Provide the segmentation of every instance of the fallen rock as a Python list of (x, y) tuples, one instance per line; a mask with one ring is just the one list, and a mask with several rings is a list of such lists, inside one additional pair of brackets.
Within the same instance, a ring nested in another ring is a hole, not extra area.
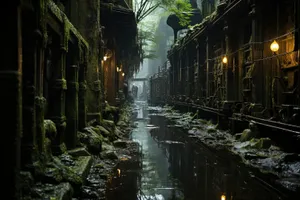
[(89, 152), (96, 155), (97, 154), (100, 152), (101, 152), (102, 146), (101, 148), (103, 139), (102, 135), (97, 134), (91, 127), (87, 127), (83, 130), (86, 132), (78, 132), (78, 136), (81, 143), (85, 144)]
[(122, 148), (126, 148), (127, 146), (127, 141), (123, 140), (117, 140), (113, 142), (113, 144), (115, 147)]
[(103, 163), (97, 163), (99, 164), (95, 164), (94, 167), (97, 168), (104, 169), (104, 167)]
[(102, 126), (98, 125), (99, 126), (95, 126), (100, 130), (100, 132), (103, 136), (108, 137), (110, 134), (110, 132)]
[(120, 120), (117, 124), (117, 126), (124, 127), (128, 126), (127, 122), (126, 124), (123, 120), (121, 122)]
[(59, 183), (63, 181), (63, 177), (61, 172), (58, 168), (54, 168), (50, 167), (52, 168), (46, 168), (45, 171), (43, 179), (43, 182), (52, 183)]
[(258, 139), (255, 143), (253, 147), (260, 149), (269, 149), (273, 143), (270, 138), (262, 138)]
[(118, 157), (115, 151), (106, 151), (101, 153), (101, 157), (104, 159), (108, 159), (113, 160), (118, 159)]
[(32, 199), (41, 199), (60, 200), (68, 200), (72, 199), (73, 194), (73, 190), (72, 186), (68, 183), (61, 183), (57, 185), (49, 184), (38, 184), (34, 187), (32, 189)]
[(106, 142), (103, 142), (102, 145), (102, 150), (105, 151), (113, 151), (114, 150), (114, 146), (111, 145)]
[(72, 156), (68, 154), (61, 154), (63, 155), (59, 155), (58, 157), (63, 164), (67, 166), (74, 166), (75, 164), (74, 160)]
[(92, 155), (85, 149), (87, 148), (82, 147), (80, 148), (76, 148), (68, 151), (68, 155), (69, 153), (70, 155), (75, 157), (82, 156), (88, 156)]
[(102, 120), (102, 124), (104, 128), (108, 130), (109, 132), (113, 132), (115, 128), (115, 124), (114, 121), (108, 120)]
[(255, 138), (256, 135), (255, 132), (254, 132), (249, 129), (245, 129), (242, 133), (240, 137), (240, 141), (243, 142), (248, 141), (254, 138)]
[(81, 194), (83, 198), (92, 199), (99, 199), (99, 196), (97, 192), (92, 189), (92, 188), (88, 186), (84, 186), (82, 189), (82, 194)]
[(50, 165), (50, 166), (55, 168), (59, 170), (60, 173), (63, 178), (64, 181), (68, 181), (74, 187), (79, 188), (82, 184), (82, 179), (72, 168), (65, 165), (57, 158), (55, 157)]
[(124, 135), (124, 134), (121, 130), (116, 127), (114, 133), (116, 137), (120, 137)]
[(207, 126), (207, 133), (216, 133), (217, 131), (217, 125), (213, 125), (211, 124)]

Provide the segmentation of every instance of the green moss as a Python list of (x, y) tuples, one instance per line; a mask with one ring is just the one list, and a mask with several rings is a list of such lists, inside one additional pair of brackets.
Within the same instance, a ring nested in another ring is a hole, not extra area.
[(254, 142), (255, 144), (253, 146), (254, 148), (261, 149), (266, 149), (270, 148), (273, 143), (271, 140), (272, 139), (266, 138), (261, 138), (259, 139)]
[(240, 141), (243, 142), (248, 141), (254, 138), (255, 138), (255, 133), (253, 132), (249, 129), (245, 129), (242, 133), (241, 138), (240, 136)]
[(61, 79), (62, 83), (62, 89), (65, 90), (67, 89), (67, 83), (66, 79)]
[(73, 185), (82, 185), (82, 178), (73, 171), (70, 167), (66, 166), (63, 164), (61, 162), (58, 158), (54, 158), (53, 163), (55, 167), (55, 168), (59, 169), (63, 178), (63, 180), (65, 180), (69, 182)]
[(251, 65), (247, 72), (245, 77), (247, 78), (251, 78), (252, 76), (252, 74), (255, 68), (255, 63)]
[(59, 8), (52, 0), (48, 0), (47, 2), (49, 3), (47, 5), (49, 9), (52, 13), (53, 14), (55, 15), (60, 22), (63, 22), (63, 13)]
[(78, 43), (79, 57), (80, 64), (81, 63), (83, 63), (85, 59), (84, 54), (84, 52), (82, 46), (83, 45), (81, 40), (79, 40)]
[(63, 23), (64, 27), (64, 47), (66, 51), (68, 50), (68, 46), (67, 42), (69, 41), (70, 35), (70, 30), (76, 36), (78, 40), (82, 42), (86, 47), (88, 50), (89, 46), (88, 44), (85, 40), (77, 30), (71, 23), (68, 19), (67, 17), (52, 0), (47, 0), (49, 10), (56, 16), (59, 21)]
[(40, 25), (42, 30), (43, 40), (43, 45), (46, 46), (48, 38), (47, 30), (46, 28), (46, 24), (45, 19), (46, 21), (47, 5), (46, 7), (47, 0), (41, 0), (39, 1), (40, 9)]
[(97, 164), (93, 167), (103, 169), (104, 167), (105, 166), (101, 163)]
[(44, 108), (46, 101), (47, 100), (43, 97), (36, 96), (35, 99), (35, 103), (37, 107), (41, 109)]
[(199, 117), (198, 116), (199, 111), (197, 109), (197, 112), (192, 116), (192, 120)]
[(67, 152), (67, 148), (65, 144), (66, 143), (62, 143), (61, 145), (60, 143), (60, 149), (61, 153), (66, 153)]
[(198, 119), (199, 122), (203, 124), (208, 124), (208, 121), (203, 119)]
[(217, 129), (214, 127), (209, 127), (207, 130), (208, 133), (213, 133), (217, 132)]
[(67, 16), (65, 15), (63, 15), (64, 32), (64, 45), (63, 47), (67, 53), (68, 51), (68, 43), (70, 39), (70, 28), (71, 24), (68, 20)]
[(49, 139), (54, 140), (57, 134), (57, 131), (56, 126), (54, 122), (50, 120), (44, 120), (44, 126), (46, 135)]

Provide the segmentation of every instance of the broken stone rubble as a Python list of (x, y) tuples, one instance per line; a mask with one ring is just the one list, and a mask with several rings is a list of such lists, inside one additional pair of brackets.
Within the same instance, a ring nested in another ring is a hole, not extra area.
[(172, 121), (175, 125), (169, 125), (169, 128), (176, 127), (186, 130), (189, 136), (200, 141), (204, 144), (212, 148), (219, 150), (225, 150), (234, 155), (238, 155), (242, 160), (244, 164), (254, 168), (265, 174), (275, 175), (279, 184), (289, 190), (296, 191), (300, 191), (300, 155), (295, 153), (289, 153), (285, 152), (275, 145), (273, 141), (269, 138), (263, 138), (259, 137), (259, 134), (254, 123), (249, 123), (249, 128), (244, 130), (242, 133), (233, 134), (228, 132), (218, 130), (218, 126), (211, 123), (212, 122), (199, 119), (194, 119), (192, 113), (181, 113), (173, 109), (173, 107), (167, 106), (163, 107), (151, 107), (149, 108), (153, 113), (149, 115), (158, 115), (163, 116)]
[[(114, 121), (104, 120), (102, 124), (94, 124), (87, 127), (81, 132), (78, 132), (78, 147), (74, 149), (67, 151), (60, 155), (54, 156), (51, 151), (51, 140), (56, 134), (56, 128), (54, 123), (50, 120), (45, 120), (44, 125), (46, 132), (45, 144), (49, 146), (45, 158), (37, 160), (32, 167), (28, 167), (29, 170), (21, 173), (23, 199), (43, 199), (62, 200), (75, 198), (101, 199), (105, 199), (107, 182), (110, 176), (114, 173), (119, 162), (124, 161), (124, 156), (130, 159), (131, 155), (125, 155), (124, 152), (132, 153), (132, 151), (121, 151), (122, 148), (133, 148), (126, 144), (128, 141), (128, 134), (132, 127), (128, 119), (131, 109), (125, 108), (120, 118), (119, 124), (122, 126), (115, 125)], [(113, 143), (116, 139), (118, 141)]]

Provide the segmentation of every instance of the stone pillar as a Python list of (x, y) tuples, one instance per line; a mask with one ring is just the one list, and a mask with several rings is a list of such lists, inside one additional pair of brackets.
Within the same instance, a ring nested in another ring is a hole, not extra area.
[[(254, 84), (255, 82), (255, 87), (252, 89), (255, 89), (252, 94), (253, 98), (253, 102), (261, 103), (265, 101), (264, 99), (266, 91), (265, 90), (264, 84), (266, 76), (264, 69), (263, 62), (256, 62), (255, 64), (255, 68), (256, 74), (259, 76), (254, 76), (253, 79)], [(257, 4), (261, 2), (256, 2), (256, 0), (252, 0), (250, 2), (249, 1), (251, 9), (249, 13), (249, 16), (252, 21), (252, 41), (253, 43), (258, 42), (263, 40), (262, 33), (261, 23), (262, 19), (261, 11), (258, 10), (260, 9)], [(263, 45), (259, 44), (253, 44), (252, 47), (252, 60), (255, 60), (261, 58), (263, 54)]]
[(0, 71), (0, 86), (1, 96), (0, 101), (1, 119), (0, 123), (2, 132), (1, 137), (1, 148), (3, 164), (2, 166), (1, 173), (2, 181), (4, 184), (2, 195), (5, 195), (5, 199), (10, 199), (15, 200), (20, 199), (19, 175), (20, 165), (20, 141), (22, 126), (22, 92), (21, 88), (22, 82), (22, 29), (21, 24), (22, 22), (20, 1), (6, 1), (4, 4), (6, 12), (1, 12), (1, 18), (6, 20), (5, 27), (5, 31), (2, 32), (2, 43), (1, 43), (3, 50)]
[(65, 107), (65, 92), (67, 88), (67, 83), (65, 79), (65, 75), (66, 55), (66, 49), (64, 48), (57, 48), (56, 50), (58, 53), (57, 58), (53, 58), (58, 60), (57, 64), (55, 68), (56, 79), (54, 79), (51, 86), (50, 93), (51, 99), (49, 103), (49, 118), (56, 124), (57, 132), (57, 136), (53, 143), (53, 153), (56, 154), (62, 153), (63, 149), (65, 148), (63, 143), (64, 139), (66, 126)]
[[(45, 16), (45, 2), (41, 0), (38, 4), (39, 4), (39, 8), (37, 14), (40, 22), (38, 27), (34, 33), (36, 38), (35, 43), (36, 48), (34, 54), (35, 52), (35, 61), (34, 66), (35, 73), (29, 75), (34, 76), (35, 82), (34, 112), (35, 116), (34, 132), (33, 132), (35, 139), (35, 143), (38, 153), (45, 153), (45, 140), (44, 117), (44, 111), (46, 100), (43, 96), (43, 75), (45, 64), (44, 59), (44, 55), (45, 49), (47, 42), (47, 35), (46, 24), (44, 20)], [(31, 45), (33, 44), (28, 44)]]
[[(201, 94), (202, 90), (201, 91), (202, 86), (200, 84), (200, 45), (198, 40), (197, 39), (196, 52), (196, 60), (197, 64), (196, 68), (197, 72), (197, 78), (198, 79), (194, 80), (195, 84), (194, 89), (195, 87), (195, 92), (197, 100), (200, 96), (201, 98)], [(195, 70), (193, 76), (195, 77)]]
[(209, 56), (210, 55), (209, 52), (209, 38), (207, 35), (206, 42), (206, 97), (207, 99), (210, 95), (209, 80)]
[(228, 74), (232, 72), (230, 71), (229, 73), (229, 67), (232, 67), (229, 65), (233, 65), (229, 62), (230, 60), (231, 62), (232, 58), (228, 56), (230, 50), (229, 49), (229, 27), (227, 21), (225, 21), (224, 24), (224, 28), (223, 28), (225, 39), (225, 50), (224, 54), (226, 55), (228, 60), (226, 64), (223, 63), (223, 67), (224, 77), (223, 79), (225, 83), (223, 83), (225, 86), (224, 94), (225, 100), (230, 100), (233, 95), (231, 92), (232, 92), (229, 87), (229, 81), (232, 81), (232, 79), (228, 80), (228, 77), (232, 77)]
[(79, 88), (78, 81), (78, 66), (76, 65), (70, 65), (72, 66), (68, 66), (67, 73), (68, 71), (67, 90), (67, 101), (66, 105), (67, 119), (66, 136), (65, 140), (64, 140), (66, 144), (68, 149), (71, 149), (76, 147), (77, 140), (78, 122), (78, 92)]
[(98, 78), (98, 80), (94, 82), (94, 90), (96, 97), (96, 112), (94, 118), (96, 119), (97, 123), (100, 123), (102, 119), (101, 118), (101, 82)]
[[(23, 32), (23, 101), (22, 99), (23, 107), (23, 124), (22, 147), (22, 153), (21, 157), (22, 165), (32, 164), (33, 160), (33, 157), (36, 152), (37, 148), (36, 143), (36, 137), (35, 104), (36, 82), (35, 76), (37, 72), (36, 73), (37, 63), (37, 55), (38, 51), (37, 50), (38, 40), (37, 36), (41, 36), (39, 31), (33, 31), (33, 28), (31, 24), (28, 24), (26, 29)], [(33, 20), (35, 19), (30, 17), (29, 19)], [(29, 13), (26, 14), (29, 15)]]
[(79, 70), (79, 96), (78, 94), (79, 100), (78, 98), (79, 103), (78, 107), (79, 121), (79, 130), (83, 130), (87, 125), (87, 115), (86, 110), (87, 112), (86, 106), (87, 108), (86, 96), (87, 84), (86, 79), (86, 75), (87, 65), (85, 61), (84, 63), (80, 65)]

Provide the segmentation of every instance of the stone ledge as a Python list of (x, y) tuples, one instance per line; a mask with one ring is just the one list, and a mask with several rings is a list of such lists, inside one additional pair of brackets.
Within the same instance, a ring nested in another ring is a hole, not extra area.
[(78, 156), (74, 167), (71, 167), (77, 175), (78, 175), (82, 178), (83, 182), (85, 181), (87, 177), (93, 162), (93, 160), (92, 156)]

